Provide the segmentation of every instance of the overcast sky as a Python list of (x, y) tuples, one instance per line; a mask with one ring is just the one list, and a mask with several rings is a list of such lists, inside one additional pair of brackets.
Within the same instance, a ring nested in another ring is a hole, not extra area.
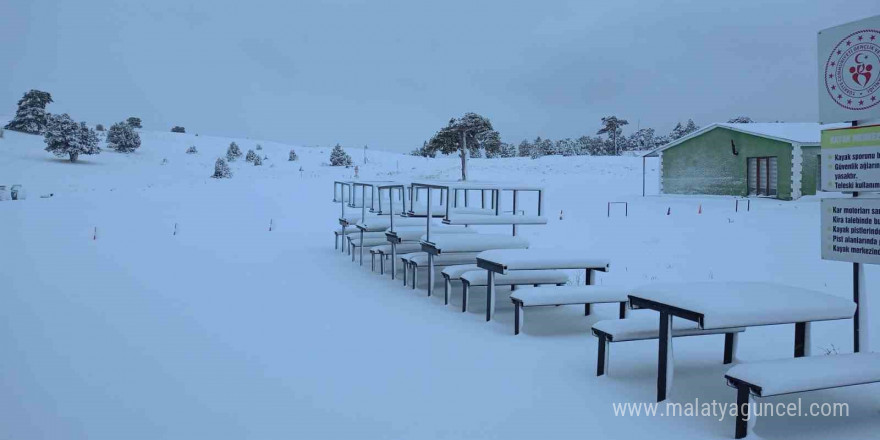
[(89, 122), (109, 124), (132, 115), (142, 117), (145, 129), (165, 130), (181, 124), (190, 132), (276, 140), (305, 145), (343, 145), (407, 151), (420, 145), (451, 118), (471, 110), (489, 117), (507, 143), (540, 136), (556, 139), (596, 133), (600, 117), (612, 114), (665, 133), (678, 121), (693, 118), (700, 126), (744, 114), (760, 121), (813, 121), (817, 120), (816, 33), (821, 29), (880, 13), (880, 3), (842, 0), (756, 1), (614, 1), (373, 1), (153, 0), (148, 2), (92, 1), (2, 0), (0, 23), (0, 115), (13, 115), (18, 98), (31, 87), (51, 92), (55, 101), (48, 110)]

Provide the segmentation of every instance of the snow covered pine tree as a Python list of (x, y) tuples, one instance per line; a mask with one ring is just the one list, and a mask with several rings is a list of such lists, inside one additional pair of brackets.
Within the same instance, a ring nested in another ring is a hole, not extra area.
[(136, 117), (129, 117), (126, 121), (127, 124), (134, 128), (142, 128), (142, 123), (140, 118)]
[(211, 178), (232, 178), (232, 173), (226, 161), (222, 158), (217, 158), (215, 165), (215, 171)]
[(351, 166), (353, 163), (352, 159), (342, 148), (338, 143), (333, 149), (331, 153), (330, 160), (331, 166)]
[(190, 146), (192, 147), (188, 147), (186, 151), (186, 154), (197, 154), (198, 152), (196, 146)]
[(6, 129), (33, 134), (42, 134), (46, 131), (48, 122), (48, 117), (45, 109), (48, 104), (53, 102), (51, 95), (47, 92), (32, 89), (26, 93), (18, 102), (18, 108), (15, 116), (5, 127)]
[(76, 162), (80, 154), (91, 155), (100, 153), (99, 140), (95, 131), (88, 127), (83, 123), (78, 124), (74, 121), (66, 114), (60, 115), (52, 115), (49, 119), (48, 126), (44, 137), (44, 141), (48, 146), (44, 149), (58, 157), (69, 157), (70, 162)]
[(298, 157), (293, 149), (291, 149), (289, 153), (289, 161), (297, 161), (298, 159)]
[(107, 134), (107, 144), (109, 148), (121, 153), (129, 153), (134, 151), (140, 147), (141, 141), (138, 133), (134, 130), (132, 126), (125, 122), (120, 122), (112, 125)]
[(248, 151), (245, 157), (246, 157), (246, 162), (254, 162), (257, 156), (254, 151), (255, 150), (248, 150)]
[(238, 158), (242, 156), (242, 152), (238, 146), (235, 142), (231, 142), (226, 154), (227, 160), (230, 162), (234, 161)]
[(262, 160), (260, 156), (256, 154), (253, 161), (255, 166), (261, 166), (262, 164)]

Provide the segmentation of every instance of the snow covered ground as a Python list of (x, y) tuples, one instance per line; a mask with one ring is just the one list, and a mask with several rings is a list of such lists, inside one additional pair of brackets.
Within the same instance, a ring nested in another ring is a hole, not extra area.
[[(287, 162), (289, 145), (261, 141), (267, 160), (261, 168), (235, 161), (232, 180), (212, 180), (213, 164), (233, 139), (143, 131), (141, 151), (128, 155), (107, 151), (72, 164), (44, 153), (42, 138), (7, 131), (0, 141), (0, 184), (24, 184), (28, 200), (0, 203), (0, 439), (353, 438), (732, 438), (734, 421), (702, 417), (615, 417), (611, 403), (654, 401), (657, 342), (616, 343), (611, 352), (611, 376), (595, 378), (596, 339), (588, 333), (593, 321), (616, 317), (616, 306), (596, 306), (590, 318), (579, 307), (530, 309), (523, 335), (512, 336), (513, 306), (500, 298), (494, 322), (486, 323), (479, 289), (468, 313), (460, 313), (457, 287), (451, 305), (373, 273), (332, 249), (332, 234), (339, 207), (331, 202), (332, 180), (352, 177), (353, 170), (327, 167), (330, 148), (295, 148), (301, 161)], [(611, 272), (599, 275), (600, 284), (630, 286), (657, 281), (751, 280), (780, 282), (851, 297), (851, 265), (819, 259), (819, 209), (816, 197), (790, 202), (752, 199), (751, 212), (735, 212), (732, 197), (641, 197), (641, 159), (629, 157), (548, 157), (470, 161), (472, 179), (525, 181), (547, 186), (548, 226), (521, 226), (521, 233), (539, 248), (579, 248), (612, 260)], [(849, 418), (767, 417), (759, 421), (757, 434), (769, 439), (880, 438), (877, 384), (767, 399), (780, 402), (847, 402)], [(722, 336), (676, 339), (676, 379), (671, 401), (734, 401), (735, 394), (723, 381)], [(457, 178), (456, 158), (427, 159), (370, 150), (366, 165), (360, 148), (351, 150), (363, 178), (400, 179)], [(793, 325), (749, 329), (740, 339), (740, 360), (784, 358), (792, 355)], [(813, 327), (813, 353), (851, 352), (851, 321), (817, 323)], [(606, 217), (607, 201), (629, 201), (629, 217), (617, 207)], [(656, 193), (656, 172), (649, 163), (649, 193)], [(259, 141), (235, 139), (245, 153)], [(868, 266), (869, 286), (877, 279), (877, 268)], [(186, 155), (184, 150), (195, 144), (200, 154)], [(507, 232), (503, 227), (486, 227), (486, 231)], [(874, 325), (874, 349), (880, 334)]]

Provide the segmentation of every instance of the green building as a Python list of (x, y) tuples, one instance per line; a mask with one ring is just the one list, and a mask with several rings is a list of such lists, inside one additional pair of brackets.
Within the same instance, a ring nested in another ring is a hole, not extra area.
[(696, 194), (769, 197), (785, 200), (796, 199), (804, 195), (815, 195), (819, 189), (821, 180), (820, 134), (823, 127), (816, 123), (715, 123), (649, 152), (645, 157), (659, 157), (660, 194)]

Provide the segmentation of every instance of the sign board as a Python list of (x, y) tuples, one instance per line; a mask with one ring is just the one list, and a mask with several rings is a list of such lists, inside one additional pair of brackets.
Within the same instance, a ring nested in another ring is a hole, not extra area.
[(821, 200), (821, 254), (823, 259), (861, 263), (880, 264), (880, 199), (872, 198), (826, 198)]
[(837, 129), (823, 130), (821, 134), (821, 186), (823, 191), (852, 192), (880, 192), (880, 125), (871, 125)]
[(818, 38), (819, 120), (822, 124), (874, 119), (880, 118), (880, 15), (819, 31)]

